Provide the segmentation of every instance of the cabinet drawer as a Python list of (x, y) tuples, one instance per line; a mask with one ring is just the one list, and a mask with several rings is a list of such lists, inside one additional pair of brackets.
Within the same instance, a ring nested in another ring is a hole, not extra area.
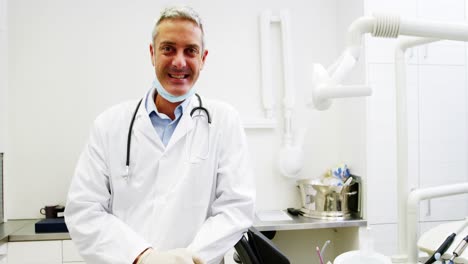
[(62, 264), (62, 258), (61, 249), (62, 245), (61, 241), (35, 241), (31, 242), (8, 242), (8, 263), (34, 264)]
[(72, 240), (64, 240), (63, 239), (62, 244), (63, 262), (66, 263), (72, 262), (70, 263), (77, 262), (82, 262), (84, 261), (80, 255)]

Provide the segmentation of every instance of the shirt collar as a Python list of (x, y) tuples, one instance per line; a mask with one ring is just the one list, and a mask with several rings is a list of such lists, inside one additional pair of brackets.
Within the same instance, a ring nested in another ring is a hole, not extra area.
[[(155, 99), (156, 90), (155, 88), (151, 88), (147, 93), (145, 100), (145, 105), (148, 115), (149, 115), (154, 112), (160, 118), (166, 117), (168, 116), (164, 114), (159, 112), (155, 104), (154, 97)], [(188, 98), (185, 100), (174, 109), (174, 114), (176, 118), (176, 119), (180, 116), (182, 115), (186, 108), (189, 104), (191, 98)]]

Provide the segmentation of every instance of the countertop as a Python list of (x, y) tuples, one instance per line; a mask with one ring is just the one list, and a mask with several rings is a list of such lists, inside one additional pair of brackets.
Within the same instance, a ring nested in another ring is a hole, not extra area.
[[(326, 220), (316, 219), (300, 216), (291, 216), (292, 220), (284, 221), (261, 221), (256, 217), (254, 224), (254, 227), (260, 231), (266, 231), (279, 230), (277, 231), (288, 230), (312, 229), (329, 228), (356, 227), (367, 226), (367, 221), (362, 219), (342, 220)], [(41, 219), (31, 219), (29, 220), (10, 220), (1, 224), (0, 225), (0, 241), (8, 241), (12, 242), (27, 241), (60, 240), (69, 240), (70, 238), (69, 233), (36, 233), (34, 224)]]
[[(20, 228), (15, 231), (8, 236), (8, 242), (29, 241), (33, 241), (54, 240), (67, 240), (71, 239), (68, 232), (60, 233), (35, 233), (35, 223), (41, 219), (37, 219), (35, 220), (31, 220)], [(14, 222), (18, 220), (11, 220), (5, 223)]]
[(367, 226), (367, 221), (362, 219), (336, 220), (316, 219), (308, 217), (301, 216), (297, 216), (289, 215), (293, 220), (277, 221), (262, 221), (256, 217), (254, 221), (254, 226), (257, 230), (262, 231), (270, 231), (277, 230), (275, 231), (288, 230), (314, 229), (331, 228), (354, 227), (362, 227)]
[(9, 241), (10, 241), (11, 236), (15, 233), (28, 226), (34, 228), (34, 223), (38, 221), (39, 220), (32, 219), (28, 219), (26, 220), (11, 220), (0, 224), (0, 241), (4, 242)]

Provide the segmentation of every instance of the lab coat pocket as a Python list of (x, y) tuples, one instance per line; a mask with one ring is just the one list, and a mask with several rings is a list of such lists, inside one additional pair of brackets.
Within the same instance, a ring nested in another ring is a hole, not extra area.
[(125, 218), (128, 213), (132, 211), (141, 199), (142, 191), (137, 188), (135, 182), (132, 182), (132, 179), (119, 176), (115, 176), (112, 181), (112, 210), (115, 215)]
[(188, 162), (193, 164), (197, 164), (206, 160), (207, 160), (210, 153), (210, 126), (208, 122), (201, 119), (203, 118), (199, 118), (195, 121), (195, 126), (193, 130), (187, 135), (186, 140), (186, 155)]
[(184, 179), (180, 183), (178, 187), (181, 193), (183, 193), (182, 197), (181, 204), (184, 208), (205, 207), (208, 207), (213, 190), (213, 186), (214, 182), (213, 177), (214, 169), (212, 165), (207, 160), (203, 160), (196, 163), (192, 163), (188, 162), (186, 165), (187, 169)]

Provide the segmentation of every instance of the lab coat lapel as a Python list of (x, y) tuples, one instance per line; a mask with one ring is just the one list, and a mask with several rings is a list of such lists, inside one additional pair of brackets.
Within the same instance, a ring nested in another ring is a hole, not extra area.
[(152, 124), (148, 114), (143, 103), (142, 103), (139, 108), (134, 125), (134, 129), (139, 132), (143, 134), (150, 142), (162, 150), (161, 151), (162, 153), (164, 150), (164, 146), (155, 129)]
[(187, 106), (184, 110), (183, 114), (170, 140), (167, 145), (166, 150), (170, 149), (173, 146), (180, 140), (184, 138), (193, 128), (194, 124), (190, 114), (191, 111), (194, 106), (194, 102), (198, 102), (194, 95), (193, 97), (192, 95), (191, 100)]

